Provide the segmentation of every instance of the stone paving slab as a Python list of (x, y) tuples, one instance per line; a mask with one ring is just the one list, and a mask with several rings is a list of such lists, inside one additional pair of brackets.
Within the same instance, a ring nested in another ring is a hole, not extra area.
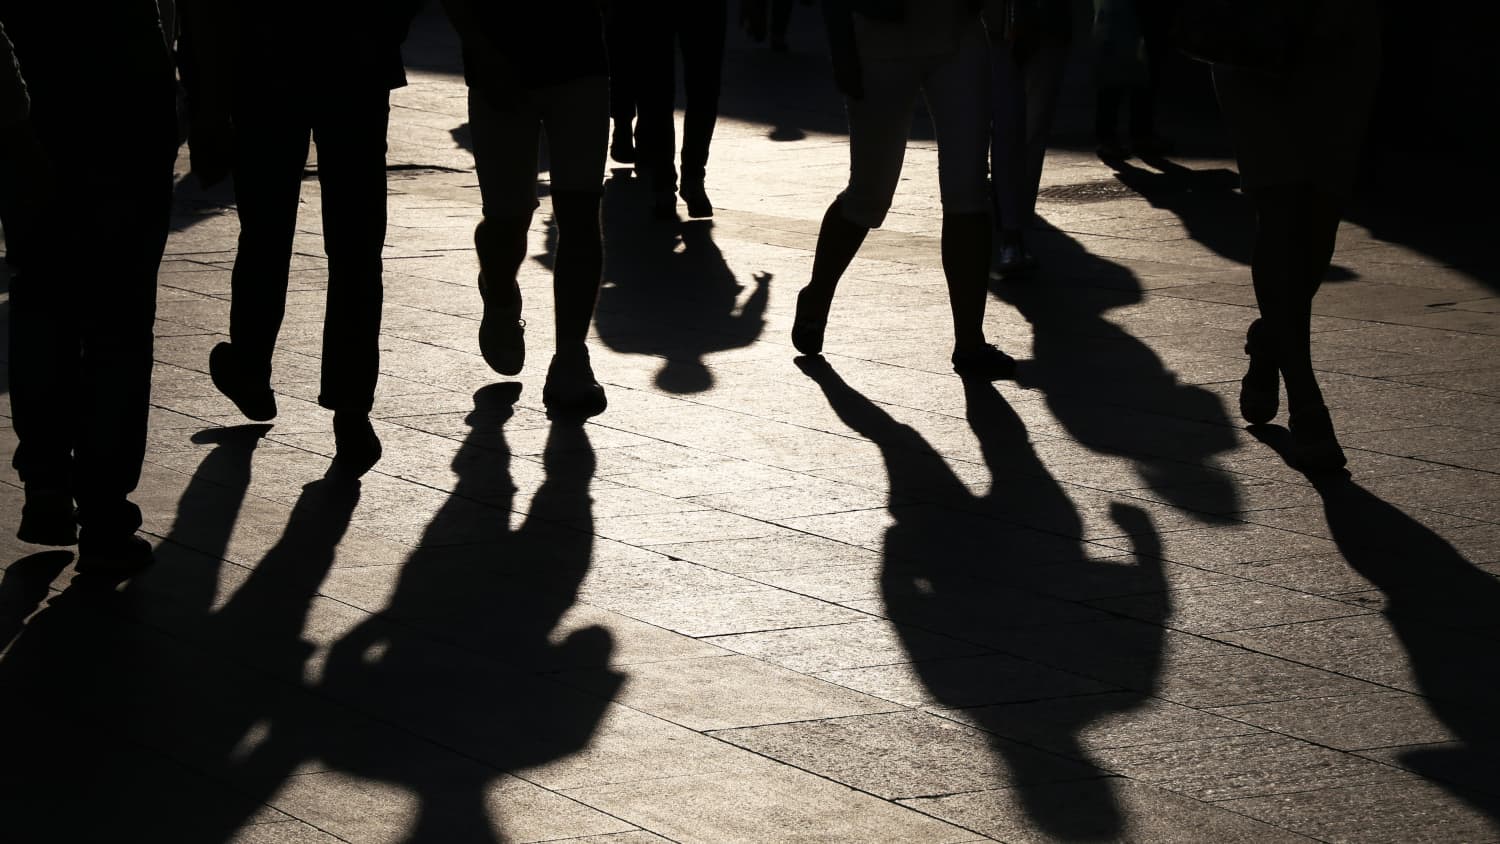
[[(412, 85), (393, 94), (381, 379), (373, 416), (387, 453), (354, 494), (321, 481), (333, 450), (329, 414), (316, 405), (326, 268), (317, 180), (304, 181), (287, 316), (274, 362), (281, 413), (271, 426), (247, 426), (207, 378), (207, 351), (224, 336), (237, 225), (230, 194), (181, 181), (160, 283), (151, 436), (138, 500), (159, 562), (127, 585), (101, 584), (73, 572), (71, 552), (31, 548), (0, 532), (0, 839), (224, 842), (557, 841), (628, 844), (669, 841), (1500, 841), (1500, 678), (1494, 654), (1500, 635), (1500, 275), (1468, 246), (1479, 224), (1434, 228), (1354, 207), (1314, 317), (1314, 359), (1352, 462), (1346, 484), (1311, 484), (1276, 452), (1284, 430), (1244, 430), (1235, 413), (1245, 323), (1253, 316), (1248, 208), (1223, 153), (1181, 159), (1188, 171), (1101, 165), (1086, 147), (1088, 69), (1072, 69), (1033, 240), (1047, 270), (1035, 284), (994, 286), (985, 329), (1022, 360), (1018, 382), (968, 390), (949, 370), (935, 143), (919, 117), (892, 215), (852, 264), (831, 316), (824, 367), (795, 365), (788, 331), (824, 209), (847, 177), (847, 137), (812, 15), (798, 9), (791, 54), (777, 55), (733, 35), (708, 187), (718, 210), (712, 221), (652, 222), (630, 169), (612, 165), (603, 203), (607, 265), (590, 351), (612, 406), (580, 429), (547, 420), (539, 399), (551, 334), (550, 270), (557, 233), (544, 195), (520, 276), (532, 349), (526, 369), (499, 388), (474, 343), (481, 311), (471, 233), (480, 211), (454, 39), (437, 15), (420, 18), (408, 51)], [(0, 478), (0, 509), (18, 515), (22, 498), (14, 475)], [(7, 396), (0, 395), (0, 459), (14, 453)], [(1183, 114), (1177, 130), (1191, 139), (1220, 132)]]

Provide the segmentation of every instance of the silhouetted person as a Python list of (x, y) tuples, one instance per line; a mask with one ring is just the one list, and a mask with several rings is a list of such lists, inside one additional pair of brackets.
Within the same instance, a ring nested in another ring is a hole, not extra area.
[(133, 570), (150, 562), (151, 546), (136, 534), (142, 513), (128, 498), (138, 484), (146, 443), (152, 365), (156, 278), (168, 231), (176, 137), (174, 73), (153, 0), (87, 0), (78, 4), (2, 1), (0, 8), (0, 104), (0, 203), (6, 207), (8, 255), (17, 271), (10, 290), (10, 387), (18, 447), (13, 461), (27, 494), (17, 536), (24, 541), (49, 545), (79, 544), (79, 569)]
[(607, 408), (605, 392), (595, 379), (585, 342), (601, 282), (603, 255), (599, 213), (609, 129), (609, 78), (601, 16), (596, 0), (553, 0), (537, 4), (498, 4), (464, 0), (445, 0), (445, 6), (463, 41), (470, 127), (484, 213), (474, 235), (481, 270), (479, 286), (485, 309), (478, 341), (486, 362), (500, 375), (516, 375), (524, 368), (525, 352), (521, 293), (516, 276), (526, 256), (528, 233), (537, 206), (538, 140), (545, 130), (550, 168), (550, 196), (559, 234), (553, 281), (556, 350), (547, 373), (542, 399), (550, 412), (593, 415)]
[(637, 167), (652, 186), (654, 213), (665, 220), (674, 217), (679, 180), (674, 161), (676, 154), (674, 107), (676, 86), (675, 57), (681, 50), (685, 99), (684, 133), (681, 148), (680, 192), (692, 218), (713, 216), (713, 208), (705, 189), (706, 168), (719, 105), (726, 36), (728, 0), (629, 0), (636, 7), (638, 48), (637, 74), (639, 114), (637, 129)]
[(217, 344), (210, 355), (210, 370), (216, 387), (250, 420), (273, 420), (278, 410), (270, 383), (273, 352), (285, 310), (302, 178), (311, 140), (316, 142), (328, 278), (319, 405), (335, 412), (336, 464), (353, 474), (362, 474), (380, 458), (381, 446), (369, 420), (379, 371), (379, 335), (383, 295), (382, 256), (386, 226), (385, 152), (390, 90), (406, 84), (399, 46), (420, 0), (395, 0), (355, 13), (317, 2), (293, 20), (271, 5), (243, 2), (234, 7), (233, 43), (217, 46), (232, 51), (232, 62), (222, 82), (230, 86), (230, 113), (235, 138), (233, 168), (240, 233), (232, 281), (229, 342)]
[(1240, 413), (1252, 424), (1268, 423), (1278, 413), (1278, 381), (1284, 378), (1296, 465), (1307, 470), (1337, 469), (1346, 463), (1312, 368), (1310, 346), (1311, 303), (1330, 265), (1342, 209), (1355, 184), (1359, 152), (1373, 100), (1379, 65), (1380, 5), (1356, 0), (1339, 0), (1319, 5), (1310, 18), (1297, 65), (1274, 72), (1215, 67), (1215, 83), (1237, 153), (1244, 191), (1250, 195), (1258, 216), (1251, 276), (1261, 316), (1248, 329), (1245, 349), (1251, 360), (1240, 391)]
[(824, 8), (836, 82), (846, 99), (849, 121), (850, 177), (848, 185), (829, 207), (821, 224), (810, 282), (799, 294), (791, 340), (803, 355), (821, 354), (828, 315), (838, 283), (869, 232), (883, 223), (899, 180), (916, 98), (924, 96), (937, 137), (942, 208), (942, 260), (952, 311), (954, 336), (953, 367), (961, 375), (993, 380), (1013, 376), (1016, 361), (985, 340), (983, 325), (991, 247), (991, 224), (985, 159), (989, 141), (989, 79), (986, 44), (977, 2), (969, 0), (906, 0), (894, 4), (872, 0), (826, 0)]
[(1072, 24), (1068, 0), (986, 0), (984, 19), (991, 43), (990, 59), (992, 90), (991, 141), (991, 172), (995, 220), (1000, 240), (992, 276), (1012, 280), (1030, 277), (1038, 267), (1037, 259), (1025, 247), (1024, 232), (1034, 217), (1047, 140), (1052, 124), (1072, 36)]
[[(1156, 132), (1156, 108), (1163, 64), (1171, 49), (1170, 32), (1179, 0), (1095, 0), (1095, 40), (1101, 46), (1096, 68), (1097, 80), (1095, 131), (1099, 155), (1107, 160), (1127, 158), (1131, 153), (1143, 156), (1153, 156), (1168, 152), (1171, 145)], [(1130, 145), (1122, 144), (1118, 129), (1119, 111), (1128, 102)]]

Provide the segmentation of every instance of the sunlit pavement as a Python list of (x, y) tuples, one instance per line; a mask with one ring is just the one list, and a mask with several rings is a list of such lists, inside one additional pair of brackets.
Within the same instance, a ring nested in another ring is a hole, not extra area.
[[(1023, 360), (1019, 383), (965, 386), (951, 371), (933, 142), (914, 140), (890, 221), (871, 236), (838, 292), (823, 362), (795, 361), (788, 333), (823, 211), (847, 176), (846, 140), (809, 9), (802, 9), (790, 56), (732, 41), (725, 103), (708, 172), (713, 221), (656, 222), (627, 168), (614, 169), (605, 196), (608, 265), (590, 352), (611, 407), (582, 428), (545, 418), (540, 392), (551, 351), (549, 203), (542, 199), (523, 276), (529, 359), (520, 377), (499, 382), (480, 357), (472, 232), (480, 203), (464, 129), (465, 91), (438, 21), (423, 20), (414, 39), (412, 84), (393, 96), (382, 376), (375, 412), (386, 455), (356, 490), (322, 478), (333, 450), (330, 415), (316, 406), (325, 267), (316, 179), (305, 180), (288, 312), (274, 368), (281, 413), (270, 428), (247, 427), (206, 376), (209, 348), (225, 338), (237, 221), (224, 199), (184, 183), (161, 277), (151, 446), (138, 500), (159, 549), (156, 568), (117, 590), (73, 580), (68, 558), (11, 539), (22, 493), (6, 476), (0, 624), (0, 840), (227, 842), (705, 841), (1500, 840), (1500, 305), (1494, 282), (1432, 242), (1347, 223), (1314, 319), (1314, 355), (1353, 475), (1312, 484), (1279, 456), (1285, 421), (1250, 432), (1235, 405), (1253, 299), (1247, 265), (1250, 216), (1225, 159), (1179, 158), (1190, 174), (1137, 163), (1118, 176), (1083, 149), (1050, 156), (1034, 245), (1044, 265), (1036, 281), (995, 285), (986, 323), (991, 339)], [(1085, 70), (1075, 67), (1065, 119), (1087, 107)]]

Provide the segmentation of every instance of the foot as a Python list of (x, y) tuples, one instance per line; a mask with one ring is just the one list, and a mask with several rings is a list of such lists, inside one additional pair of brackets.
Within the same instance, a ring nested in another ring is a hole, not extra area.
[(52, 546), (67, 546), (77, 543), (76, 511), (71, 494), (62, 490), (43, 490), (27, 489), (17, 532), (17, 539), (30, 544)]
[(382, 455), (382, 446), (366, 413), (339, 411), (334, 416), (333, 424), (336, 446), (334, 466), (341, 472), (354, 477), (362, 476), (372, 468)]
[(1016, 369), (1016, 361), (992, 344), (985, 344), (971, 349), (955, 350), (951, 359), (954, 371), (962, 377), (980, 379), (990, 381), (1014, 378)]
[(519, 289), (513, 280), (511, 295), (507, 302), (501, 303), (498, 294), (488, 289), (485, 278), (481, 273), (480, 290), (484, 308), (479, 334), (479, 346), (486, 363), (497, 373), (513, 377), (523, 369), (525, 357), (524, 332), (525, 322), (520, 316), (522, 303)]
[(616, 162), (623, 164), (633, 164), (636, 160), (636, 153), (632, 133), (629, 128), (622, 126), (614, 132), (610, 149), (610, 158)]
[(86, 531), (80, 536), (76, 569), (81, 574), (90, 574), (117, 577), (127, 577), (146, 569), (154, 560), (153, 548), (148, 541), (134, 533), (99, 538)]
[(1096, 151), (1097, 157), (1106, 162), (1120, 162), (1129, 159), (1130, 151), (1120, 142), (1118, 138), (1111, 135), (1101, 135), (1098, 140)]
[(220, 342), (211, 350), (209, 363), (212, 382), (221, 393), (231, 400), (245, 417), (253, 421), (264, 422), (275, 418), (277, 411), (274, 393), (269, 386), (269, 375), (252, 374), (230, 342)]
[(677, 220), (675, 195), (671, 190), (662, 191), (654, 191), (652, 211), (654, 217), (659, 220), (666, 221), (673, 221)]
[(543, 392), (543, 401), (550, 415), (559, 415), (589, 417), (601, 413), (607, 408), (607, 398), (601, 385), (596, 382), (586, 347), (555, 354), (549, 367)]
[(1249, 367), (1241, 383), (1239, 406), (1242, 417), (1252, 425), (1265, 424), (1274, 419), (1278, 411), (1280, 378), (1277, 366), (1267, 351), (1264, 336), (1264, 323), (1258, 319), (1251, 324), (1247, 334), (1245, 352), (1249, 357)]
[(810, 286), (802, 289), (798, 294), (796, 313), (792, 330), (792, 342), (797, 351), (804, 355), (815, 356), (821, 354), (828, 317), (831, 306), (831, 297), (824, 298), (818, 295)]
[(680, 194), (687, 206), (689, 216), (693, 218), (713, 217), (714, 209), (707, 195), (703, 183), (697, 183), (683, 184)]
[(1009, 237), (1003, 236), (997, 252), (996, 260), (991, 272), (991, 280), (1019, 281), (1033, 277), (1039, 267), (1039, 262), (1025, 247), (1023, 240), (1018, 236)]
[(1290, 428), (1293, 439), (1292, 456), (1295, 467), (1305, 472), (1323, 472), (1340, 470), (1347, 464), (1347, 459), (1337, 439), (1328, 410), (1325, 406), (1320, 405), (1314, 408), (1293, 411), (1290, 417)]

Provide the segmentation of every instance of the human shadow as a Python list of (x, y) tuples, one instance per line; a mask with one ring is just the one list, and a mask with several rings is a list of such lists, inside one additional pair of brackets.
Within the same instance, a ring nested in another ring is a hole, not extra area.
[[(880, 583), (885, 609), (927, 693), (956, 718), (993, 733), (992, 746), (1018, 787), (1021, 806), (1047, 836), (1063, 840), (1114, 840), (1129, 828), (1114, 792), (1114, 781), (1092, 765), (1080, 733), (1093, 721), (1126, 713), (1147, 703), (1160, 671), (1165, 618), (1170, 612), (1156, 529), (1145, 512), (1117, 501), (1109, 516), (1131, 540), (1136, 555), (1130, 565), (1091, 559), (1083, 544), (1081, 518), (1067, 494), (1042, 465), (1018, 416), (990, 383), (965, 382), (966, 414), (991, 477), (991, 489), (975, 495), (915, 429), (901, 423), (849, 385), (821, 358), (800, 358), (797, 365), (819, 385), (839, 419), (879, 447), (889, 479), (889, 511), (894, 522), (885, 535)], [(1148, 619), (1121, 620), (1071, 599), (1160, 593)], [(1089, 665), (1130, 665), (1129, 691), (1081, 680), (1069, 653), (1084, 653)], [(1039, 720), (1007, 703), (1055, 698), (1048, 717)], [(953, 658), (954, 639), (991, 651), (988, 656)], [(1062, 662), (1069, 675), (1030, 660), (1037, 655)], [(1049, 525), (1046, 533), (1024, 526), (1035, 520)]]
[(1153, 169), (1127, 161), (1109, 161), (1117, 180), (1141, 196), (1154, 208), (1165, 210), (1175, 215), (1193, 240), (1218, 255), (1248, 266), (1252, 258), (1254, 217), (1252, 205), (1238, 192), (1239, 176), (1234, 171), (1224, 168), (1197, 170), (1159, 156), (1144, 159)]
[(546, 475), (519, 527), (510, 524), (515, 489), (509, 478), (510, 453), (501, 428), (518, 396), (517, 384), (499, 384), (477, 391), (468, 435), (452, 463), (458, 482), (405, 565), (387, 606), (358, 625), (332, 647), (317, 695), (371, 711), (379, 718), (459, 754), (452, 762), (436, 762), (431, 751), (401, 745), (385, 752), (362, 743), (333, 743), (320, 749), (320, 760), (338, 770), (407, 789), (421, 800), (417, 820), (406, 840), (416, 843), (501, 841), (492, 789), (510, 773), (549, 762), (584, 748), (598, 727), (612, 695), (583, 694), (537, 674), (563, 667), (605, 667), (614, 646), (603, 627), (578, 628), (554, 643), (562, 617), (572, 605), (591, 561), (593, 540), (590, 487), (596, 462), (583, 425), (553, 422), (543, 456)]
[(1046, 268), (1045, 278), (1031, 283), (997, 283), (993, 295), (1017, 309), (1033, 329), (1033, 359), (1022, 362), (1017, 380), (1044, 393), (1048, 408), (1072, 439), (1095, 452), (1130, 459), (1145, 486), (1170, 504), (1210, 517), (1238, 510), (1238, 489), (1226, 473), (1214, 470), (1217, 456), (1236, 447), (1234, 430), (1220, 398), (1202, 387), (1182, 382), (1151, 347), (1105, 316), (1112, 310), (1142, 302), (1144, 295), (1138, 279), (1130, 269), (1092, 254), (1083, 245), (1049, 224), (1042, 223), (1034, 245)]
[[(1439, 783), (1483, 813), (1500, 823), (1500, 726), (1494, 715), (1500, 708), (1500, 658), (1496, 657), (1496, 639), (1500, 637), (1500, 580), (1477, 567), (1441, 535), (1354, 481), (1347, 472), (1309, 475), (1321, 499), (1330, 535), (1347, 564), (1381, 591), (1384, 601), (1383, 614), (1406, 652), (1417, 688), (1435, 717), (1451, 733), (1448, 742), (1408, 747), (1394, 757), (1399, 765)], [(1253, 433), (1287, 459), (1290, 454), (1291, 434), (1279, 426), (1257, 426)]]
[(700, 393), (713, 387), (714, 377), (704, 358), (709, 354), (747, 347), (763, 333), (772, 274), (755, 273), (753, 290), (741, 305), (739, 298), (744, 286), (729, 267), (712, 237), (712, 221), (698, 220), (669, 225), (640, 212), (647, 206), (643, 180), (615, 176), (607, 181), (603, 206), (606, 241), (605, 274), (595, 318), (600, 340), (617, 352), (660, 357), (663, 362), (655, 377), (656, 386), (677, 394)]

